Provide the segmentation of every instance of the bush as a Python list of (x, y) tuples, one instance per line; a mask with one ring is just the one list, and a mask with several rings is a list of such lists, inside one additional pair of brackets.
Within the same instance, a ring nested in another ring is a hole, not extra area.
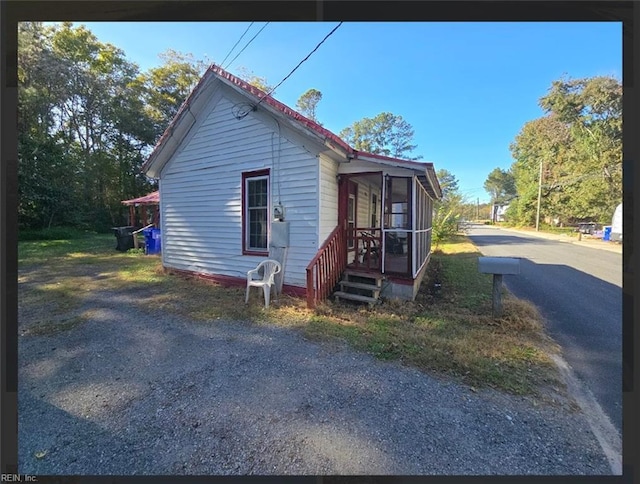
[(437, 211), (432, 223), (432, 243), (437, 248), (440, 243), (445, 240), (456, 234), (458, 230), (457, 221), (458, 217), (453, 215), (453, 209), (446, 211), (443, 207)]

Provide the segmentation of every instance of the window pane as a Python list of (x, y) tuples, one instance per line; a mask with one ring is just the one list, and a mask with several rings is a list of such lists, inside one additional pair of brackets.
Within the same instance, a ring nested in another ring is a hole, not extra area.
[(267, 183), (267, 179), (259, 179), (255, 180), (248, 180), (248, 208), (259, 207), (266, 207), (268, 202)]
[(267, 248), (267, 209), (265, 208), (257, 209), (253, 208), (249, 210), (249, 248)]
[(410, 207), (409, 203), (410, 199), (410, 187), (411, 179), (404, 177), (388, 177), (386, 183), (386, 193), (384, 207), (384, 220), (385, 228), (394, 228), (411, 229)]
[(245, 216), (245, 248), (251, 250), (262, 250), (267, 249), (268, 229), (268, 216), (269, 212), (268, 203), (269, 177), (264, 175), (257, 177), (246, 178), (245, 207), (244, 218)]

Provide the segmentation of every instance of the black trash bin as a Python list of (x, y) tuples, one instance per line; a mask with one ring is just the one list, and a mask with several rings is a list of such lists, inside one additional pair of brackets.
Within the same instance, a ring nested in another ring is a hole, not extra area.
[(136, 230), (134, 226), (125, 226), (123, 227), (115, 227), (113, 228), (115, 236), (117, 240), (116, 250), (121, 251), (126, 251), (134, 247), (134, 241), (132, 232)]

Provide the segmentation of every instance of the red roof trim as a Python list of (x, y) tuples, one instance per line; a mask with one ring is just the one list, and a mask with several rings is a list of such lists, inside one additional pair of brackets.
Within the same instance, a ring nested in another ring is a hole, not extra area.
[(354, 158), (363, 157), (369, 157), (402, 164), (409, 168), (421, 170), (433, 167), (433, 163), (411, 161), (370, 153), (357, 151), (336, 135), (319, 124), (295, 111), (258, 88), (250, 84), (216, 65), (212, 64), (207, 70), (181, 107), (176, 115), (157, 143), (148, 160), (144, 164), (141, 170), (145, 171), (155, 157), (160, 147), (169, 136), (178, 120), (191, 100), (202, 87), (205, 80), (213, 74), (227, 82), (234, 85), (272, 107), (314, 132), (327, 141), (332, 142), (346, 151), (348, 155)]
[(159, 204), (159, 191), (155, 191), (145, 196), (129, 200), (122, 201), (121, 203), (125, 205), (144, 204)]
[(349, 152), (355, 151), (349, 145), (336, 135), (319, 124), (295, 111), (258, 88), (237, 77), (218, 66), (212, 65), (208, 70), (230, 82), (256, 97), (274, 108), (312, 130), (322, 137), (328, 138)]

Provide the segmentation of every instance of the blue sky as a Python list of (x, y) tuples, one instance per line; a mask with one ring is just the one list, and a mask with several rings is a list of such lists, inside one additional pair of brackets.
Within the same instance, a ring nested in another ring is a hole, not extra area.
[[(385, 110), (401, 116), (415, 129), (416, 154), (453, 173), (459, 181), (460, 190), (472, 201), (488, 201), (489, 197), (482, 187), (488, 173), (497, 167), (508, 169), (512, 162), (509, 145), (525, 123), (543, 115), (537, 103), (554, 81), (564, 75), (574, 78), (602, 75), (622, 76), (622, 25), (618, 22), (472, 22), (345, 22), (275, 92), (274, 97), (294, 109), (299, 96), (311, 87), (324, 93), (316, 114), (326, 128), (338, 134), (341, 129), (364, 117), (372, 117)], [(139, 23), (83, 22), (101, 41), (120, 47), (143, 71), (162, 62), (157, 55), (169, 49), (193, 54), (195, 58), (221, 63), (251, 22), (143, 22)], [(242, 66), (275, 86), (336, 26), (338, 22), (271, 22), (227, 69), (236, 75)], [(228, 58), (227, 64), (266, 23), (256, 22)]]

